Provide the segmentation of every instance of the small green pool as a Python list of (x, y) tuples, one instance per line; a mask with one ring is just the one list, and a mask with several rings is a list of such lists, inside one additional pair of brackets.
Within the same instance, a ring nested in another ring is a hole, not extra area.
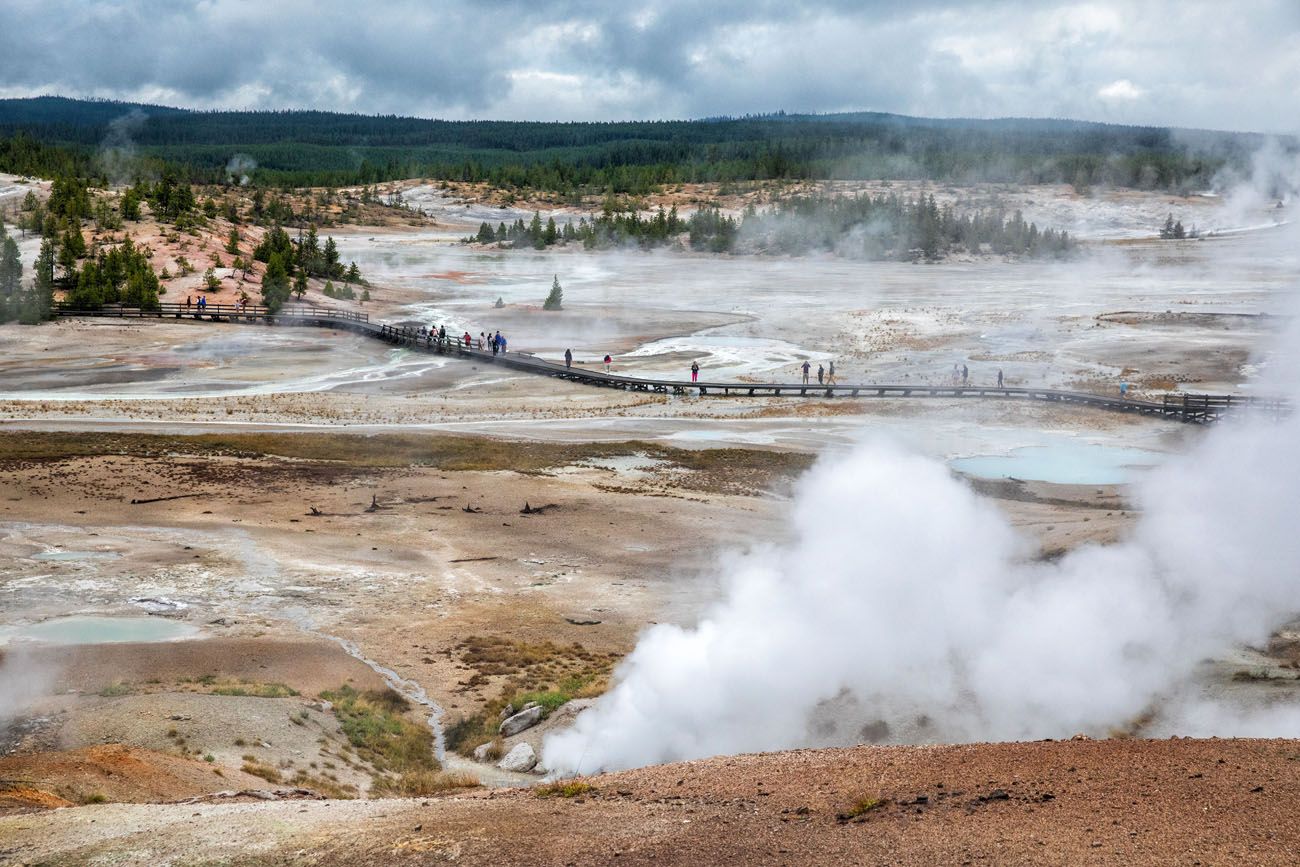
[(158, 617), (71, 616), (48, 620), (33, 625), (0, 629), (0, 644), (15, 641), (31, 641), (51, 644), (68, 645), (136, 642), (156, 642), (180, 640), (195, 637), (199, 631), (198, 627), (184, 622)]

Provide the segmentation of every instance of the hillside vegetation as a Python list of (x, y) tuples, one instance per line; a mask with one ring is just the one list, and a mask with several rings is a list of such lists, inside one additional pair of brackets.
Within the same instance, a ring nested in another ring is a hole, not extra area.
[(666, 184), (777, 179), (926, 179), (959, 182), (987, 181), (1184, 189), (1207, 185), (1224, 164), (1240, 164), (1259, 144), (1259, 136), (1053, 120), (941, 120), (877, 113), (822, 115), (774, 115), (677, 121), (577, 122), (444, 121), (392, 116), (365, 116), (312, 111), (197, 111), (126, 103), (44, 97), (0, 100), (0, 171), (44, 175), (97, 173), (102, 176), (170, 164), (201, 184), (229, 181), (285, 186), (337, 186), (415, 177), (487, 182), (504, 187), (570, 193), (593, 189), (639, 194)]

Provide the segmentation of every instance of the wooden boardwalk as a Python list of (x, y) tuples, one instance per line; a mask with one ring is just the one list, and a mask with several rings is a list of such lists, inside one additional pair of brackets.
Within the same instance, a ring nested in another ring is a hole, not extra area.
[(654, 393), (686, 395), (803, 397), (814, 398), (925, 398), (1026, 400), (1087, 406), (1106, 410), (1170, 418), (1193, 423), (1213, 423), (1229, 411), (1246, 408), (1276, 416), (1290, 412), (1290, 405), (1283, 400), (1236, 395), (1168, 394), (1160, 401), (1139, 400), (1070, 390), (1024, 387), (907, 385), (891, 384), (844, 384), (826, 385), (795, 383), (715, 382), (639, 378), (578, 367), (569, 367), (515, 351), (499, 354), (476, 349), (450, 337), (445, 341), (421, 335), (417, 329), (370, 321), (367, 314), (288, 304), (275, 314), (260, 306), (210, 305), (203, 310), (183, 304), (165, 303), (155, 310), (109, 306), (92, 309), (74, 308), (61, 303), (54, 310), (59, 317), (102, 317), (122, 319), (161, 318), (191, 319), (206, 322), (235, 322), (290, 326), (317, 326), (346, 330), (418, 351), (457, 356), (588, 385)]

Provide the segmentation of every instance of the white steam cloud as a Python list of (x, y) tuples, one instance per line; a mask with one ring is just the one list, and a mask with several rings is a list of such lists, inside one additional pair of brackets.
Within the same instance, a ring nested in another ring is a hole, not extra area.
[[(1249, 718), (1194, 694), (1190, 681), (1200, 659), (1238, 644), (1260, 643), (1300, 608), (1300, 449), (1300, 415), (1280, 421), (1223, 421), (1188, 454), (1154, 471), (1136, 493), (1144, 513), (1128, 541), (1081, 548), (1054, 562), (1041, 562), (993, 504), (978, 497), (942, 464), (880, 439), (865, 440), (848, 454), (824, 459), (799, 483), (793, 510), (794, 541), (736, 556), (725, 565), (726, 595), (693, 629), (663, 624), (649, 630), (619, 670), (615, 688), (544, 745), (544, 763), (556, 774), (587, 773), (711, 755), (868, 740), (917, 742), (1025, 739), (1106, 733), (1154, 710), (1188, 716), (1168, 724), (1198, 733), (1300, 735), (1300, 707), (1274, 708)], [(1292, 371), (1300, 333), (1288, 339)]]
[(108, 125), (108, 130), (96, 156), (98, 163), (111, 183), (119, 185), (133, 183), (140, 168), (134, 137), (147, 120), (147, 114), (139, 108), (134, 108), (125, 114), (112, 120)]
[(48, 665), (38, 662), (23, 648), (0, 648), (0, 737), (4, 734), (3, 727), (23, 715), (34, 701), (48, 694), (55, 675)]
[(226, 182), (242, 186), (248, 185), (250, 179), (249, 174), (257, 168), (257, 161), (248, 154), (239, 153), (232, 156), (225, 169)]
[(1249, 171), (1246, 175), (1226, 169), (1215, 180), (1215, 188), (1228, 190), (1224, 196), (1223, 221), (1230, 227), (1255, 228), (1294, 219), (1287, 212), (1294, 209), (1297, 195), (1300, 191), (1300, 152), (1285, 147), (1278, 139), (1268, 138), (1260, 149), (1252, 154)]

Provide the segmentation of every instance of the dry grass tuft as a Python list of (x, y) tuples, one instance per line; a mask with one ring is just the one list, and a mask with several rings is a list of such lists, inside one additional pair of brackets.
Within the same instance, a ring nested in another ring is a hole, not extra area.
[(534, 788), (534, 792), (538, 798), (550, 798), (554, 797), (567, 798), (572, 798), (596, 792), (595, 787), (585, 781), (570, 780), (541, 785)]

